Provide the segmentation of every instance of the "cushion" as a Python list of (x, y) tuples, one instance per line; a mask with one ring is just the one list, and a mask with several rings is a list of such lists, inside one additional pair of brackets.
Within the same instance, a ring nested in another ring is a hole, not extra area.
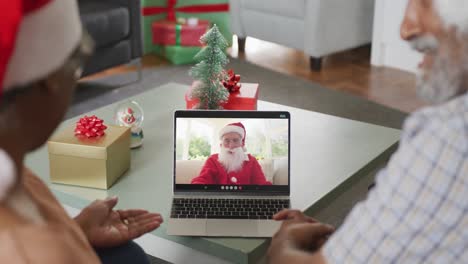
[(129, 34), (130, 19), (129, 10), (110, 1), (105, 1), (101, 2), (97, 1), (79, 1), (80, 15), (83, 25), (93, 38), (95, 42), (96, 48), (110, 46), (126, 38)]
[(198, 176), (205, 162), (205, 160), (176, 160), (175, 169), (176, 167), (176, 184), (190, 184), (192, 179), (197, 176)]
[(296, 18), (300, 18), (300, 19), (304, 18), (305, 10), (305, 0), (254, 0), (256, 1), (248, 0), (243, 0), (241, 3), (242, 6), (241, 9), (247, 9), (254, 10), (260, 12), (275, 14), (281, 16), (291, 17)]
[(266, 179), (271, 182), (273, 183), (273, 172), (274, 174), (273, 160), (271, 159), (260, 159), (262, 160), (258, 160)]
[(288, 169), (289, 164), (288, 159), (287, 157), (282, 157), (284, 158), (275, 159), (274, 166), (274, 175), (273, 184), (276, 185), (288, 185)]

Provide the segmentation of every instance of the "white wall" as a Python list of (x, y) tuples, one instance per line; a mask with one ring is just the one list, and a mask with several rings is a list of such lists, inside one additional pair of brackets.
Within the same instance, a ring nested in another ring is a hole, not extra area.
[(416, 72), (418, 65), (422, 58), (421, 54), (412, 50), (407, 43), (401, 40), (399, 32), (400, 26), (408, 0), (376, 0), (374, 19), (373, 41), (372, 48), (371, 61), (372, 65), (380, 66), (384, 66), (396, 68), (411, 72)]

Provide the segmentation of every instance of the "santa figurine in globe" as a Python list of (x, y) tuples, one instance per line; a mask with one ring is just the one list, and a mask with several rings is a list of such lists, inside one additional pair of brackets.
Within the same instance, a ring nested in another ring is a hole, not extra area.
[(256, 158), (246, 152), (245, 144), (246, 130), (241, 122), (228, 124), (219, 131), (220, 145), (220, 150), (219, 154), (214, 154), (209, 157), (201, 170), (200, 174), (191, 181), (192, 184), (215, 184), (238, 185), (271, 185), (271, 182), (266, 179), (261, 167)]
[(131, 148), (137, 148), (141, 146), (143, 142), (143, 131), (141, 126), (143, 121), (143, 111), (139, 104), (134, 101), (126, 102), (119, 104), (116, 111), (115, 120), (116, 124), (120, 126), (131, 127)]

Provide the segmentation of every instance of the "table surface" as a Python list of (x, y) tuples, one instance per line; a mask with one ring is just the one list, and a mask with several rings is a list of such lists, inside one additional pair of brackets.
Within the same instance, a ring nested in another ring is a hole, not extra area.
[[(389, 150), (397, 144), (400, 134), (399, 130), (374, 125), (266, 102), (258, 101), (258, 110), (274, 110), (289, 111), (291, 115), (291, 199), (292, 207), (307, 210), (336, 192), (340, 191), (344, 184), (352, 178), (359, 178), (360, 174), (365, 168), (375, 166), (385, 161), (390, 154)], [(108, 190), (102, 190), (55, 184), (51, 183), (49, 177), (49, 166), (47, 150), (45, 146), (27, 156), (26, 165), (39, 175), (50, 187), (62, 203), (77, 208), (82, 208), (90, 201), (114, 195), (119, 195), (119, 208), (141, 208), (161, 213), (167, 220), (169, 217), (172, 193), (173, 157), (173, 112), (177, 109), (185, 109), (184, 94), (189, 86), (170, 83), (133, 97), (144, 109), (145, 118), (143, 128), (145, 136), (143, 147), (132, 151), (131, 169), (121, 177), (119, 181)], [(268, 239), (186, 237), (166, 235), (166, 223), (152, 232), (152, 234), (229, 261), (240, 263), (254, 262), (262, 257), (268, 245)], [(117, 102), (89, 113), (104, 119), (106, 123), (111, 123)], [(77, 121), (77, 117), (65, 121), (58, 130)]]

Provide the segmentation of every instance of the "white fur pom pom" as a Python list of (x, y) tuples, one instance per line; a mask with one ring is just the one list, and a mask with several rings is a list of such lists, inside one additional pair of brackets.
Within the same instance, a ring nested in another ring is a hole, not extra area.
[(15, 181), (15, 171), (14, 164), (11, 158), (10, 157), (4, 150), (0, 149), (0, 201), (4, 200), (10, 188), (11, 188)]

